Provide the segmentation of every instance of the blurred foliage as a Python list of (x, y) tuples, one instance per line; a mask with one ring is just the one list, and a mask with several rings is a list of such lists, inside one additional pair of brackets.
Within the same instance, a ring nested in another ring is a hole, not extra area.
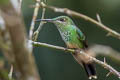
[(0, 80), (12, 80), (14, 79), (9, 79), (8, 75), (8, 71), (5, 64), (6, 63), (8, 62), (5, 62), (5, 59), (1, 57), (0, 58)]
[(8, 1), (10, 0), (0, 0), (0, 5), (4, 5), (8, 4)]
[[(50, 49), (42, 47), (35, 47), (34, 49), (34, 53), (39, 72), (42, 80), (88, 80), (86, 74), (84, 70), (73, 58), (70, 53), (65, 53), (62, 51)], [(96, 19), (96, 13), (99, 13), (100, 17), (101, 17), (102, 23), (119, 32), (120, 32), (120, 12), (120, 0), (47, 0), (47, 4), (50, 5), (52, 5), (58, 7), (64, 7), (84, 14), (95, 19)], [(74, 21), (77, 26), (84, 32), (87, 38), (89, 45), (96, 44), (101, 44), (110, 46), (115, 49), (119, 51), (120, 51), (119, 44), (119, 40), (115, 38), (106, 36), (107, 33), (103, 30), (95, 25), (78, 18), (71, 17)], [(38, 41), (47, 43), (60, 46), (65, 46), (64, 42), (62, 40), (58, 31), (54, 25), (50, 23), (48, 23), (44, 25), (39, 35), (39, 39)], [(34, 8), (30, 8), (30, 4), (31, 5), (35, 4), (34, 0), (23, 0), (22, 9), (24, 19), (27, 30), (28, 32), (30, 26), (33, 12)], [(109, 72), (101, 67), (102, 66), (96, 65), (98, 80), (118, 80), (117, 76), (111, 75), (107, 77), (106, 78), (106, 74)], [(67, 14), (55, 13), (52, 11), (47, 9), (46, 11), (45, 18), (51, 18), (62, 15), (66, 15)], [(120, 69), (119, 67), (120, 65), (112, 61), (111, 60), (110, 58), (106, 58), (106, 61), (116, 69), (118, 70)], [(41, 17), (41, 12), (42, 10), (40, 8), (38, 19)], [(103, 60), (104, 55), (96, 58)], [(39, 23), (37, 23), (35, 27), (36, 30), (39, 24)]]

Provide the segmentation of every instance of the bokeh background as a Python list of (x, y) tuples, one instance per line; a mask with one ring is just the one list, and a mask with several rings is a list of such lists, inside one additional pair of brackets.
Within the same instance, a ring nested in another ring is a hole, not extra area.
[[(75, 61), (70, 53), (65, 53), (62, 51), (51, 49), (50, 49), (43, 47), (34, 47), (34, 53), (38, 69), (39, 72), (41, 77), (41, 80), (88, 80), (84, 69)], [(101, 17), (102, 23), (119, 32), (120, 32), (120, 0), (47, 0), (47, 3), (45, 4), (52, 5), (58, 7), (64, 7), (84, 14), (95, 19), (96, 19), (96, 13), (99, 13), (100, 17)], [(107, 33), (103, 30), (95, 25), (78, 18), (71, 17), (74, 21), (77, 26), (84, 32), (87, 38), (89, 45), (98, 44), (106, 45), (110, 46), (118, 51), (120, 51), (120, 42), (118, 39), (111, 37), (107, 37), (106, 35)], [(57, 29), (56, 30), (56, 26), (51, 23), (46, 23), (48, 24), (45, 24), (40, 32), (38, 41), (47, 43), (59, 46), (63, 46), (66, 47), (60, 36), (60, 35)], [(29, 6), (35, 4), (34, 0), (23, 0), (22, 9), (22, 11), (26, 27), (28, 33), (30, 25), (33, 13), (34, 8), (30, 8)], [(106, 78), (106, 74), (109, 72), (107, 70), (103, 69), (104, 68), (96, 64), (97, 73), (98, 77), (98, 80), (118, 80), (117, 76), (111, 75), (107, 77)], [(66, 15), (67, 14), (56, 13), (48, 9), (46, 11), (45, 18), (51, 18), (62, 15)], [(110, 58), (106, 57), (106, 60), (108, 64), (109, 64), (119, 71), (120, 71), (120, 63), (116, 63), (116, 62), (111, 60)], [(41, 17), (41, 8), (39, 12), (38, 19), (42, 18)], [(99, 56), (98, 59), (103, 60), (104, 56)], [(35, 26), (35, 29), (37, 29), (39, 23), (38, 22)]]

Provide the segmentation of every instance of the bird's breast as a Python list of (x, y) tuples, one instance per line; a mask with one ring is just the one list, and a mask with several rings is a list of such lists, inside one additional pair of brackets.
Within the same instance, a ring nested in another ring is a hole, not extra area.
[(70, 31), (66, 31), (61, 33), (62, 37), (65, 42), (68, 42), (72, 39), (70, 38), (71, 34)]

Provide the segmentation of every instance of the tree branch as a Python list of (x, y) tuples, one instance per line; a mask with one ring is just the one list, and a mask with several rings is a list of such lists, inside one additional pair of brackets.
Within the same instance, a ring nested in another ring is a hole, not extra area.
[[(87, 53), (82, 50), (78, 50), (80, 51), (77, 50), (77, 52), (81, 53), (76, 55), (78, 56), (78, 59), (80, 59), (79, 55), (80, 56), (81, 55), (89, 57), (89, 59), (100, 65), (106, 69), (110, 72), (115, 75), (119, 78), (120, 78), (120, 73), (112, 67), (105, 62), (103, 62), (87, 54), (85, 54)], [(34, 46), (41, 47), (45, 47), (55, 49), (69, 52), (74, 53), (76, 52), (76, 50), (72, 49), (67, 49), (63, 47), (51, 45), (49, 44), (37, 42), (31, 41)], [(94, 50), (92, 48), (90, 49)], [(100, 48), (99, 47), (99, 49), (100, 49)], [(89, 50), (88, 49), (88, 51), (89, 51)], [(94, 52), (95, 51), (93, 51), (93, 52)]]
[(117, 51), (108, 46), (102, 45), (94, 45), (90, 47), (88, 52), (89, 52), (96, 56), (102, 55), (103, 56), (108, 57), (114, 61), (119, 64), (120, 62), (120, 53)]
[(33, 36), (34, 27), (35, 25), (35, 21), (37, 17), (38, 13), (41, 0), (36, 0), (36, 4), (34, 9), (33, 18), (32, 19), (30, 28), (29, 33), (29, 39), (32, 40)]
[(107, 26), (106, 26), (103, 24), (97, 21), (96, 20), (89, 17), (85, 15), (74, 11), (66, 8), (59, 8), (51, 6), (49, 6), (43, 3), (41, 3), (40, 7), (47, 8), (53, 10), (55, 12), (65, 13), (66, 14), (71, 16), (75, 16), (75, 17), (83, 19), (96, 25), (101, 28), (107, 32), (108, 32), (109, 36), (112, 36), (118, 39), (120, 39), (120, 34), (117, 32), (113, 30)]
[[(38, 29), (34, 32), (33, 37), (33, 41), (36, 41), (38, 37), (40, 30), (41, 30), (44, 23), (44, 21), (40, 21), (40, 23)], [(42, 15), (41, 19), (44, 19), (46, 8), (43, 8), (42, 11)], [(42, 3), (42, 2), (41, 1), (41, 3)]]

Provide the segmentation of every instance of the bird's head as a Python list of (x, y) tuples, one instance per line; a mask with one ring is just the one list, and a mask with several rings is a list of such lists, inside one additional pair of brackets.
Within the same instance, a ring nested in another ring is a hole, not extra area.
[(40, 21), (51, 22), (55, 24), (56, 26), (60, 27), (64, 27), (68, 25), (73, 25), (74, 24), (71, 18), (67, 16), (60, 16), (55, 18), (49, 19), (39, 19), (35, 21)]

